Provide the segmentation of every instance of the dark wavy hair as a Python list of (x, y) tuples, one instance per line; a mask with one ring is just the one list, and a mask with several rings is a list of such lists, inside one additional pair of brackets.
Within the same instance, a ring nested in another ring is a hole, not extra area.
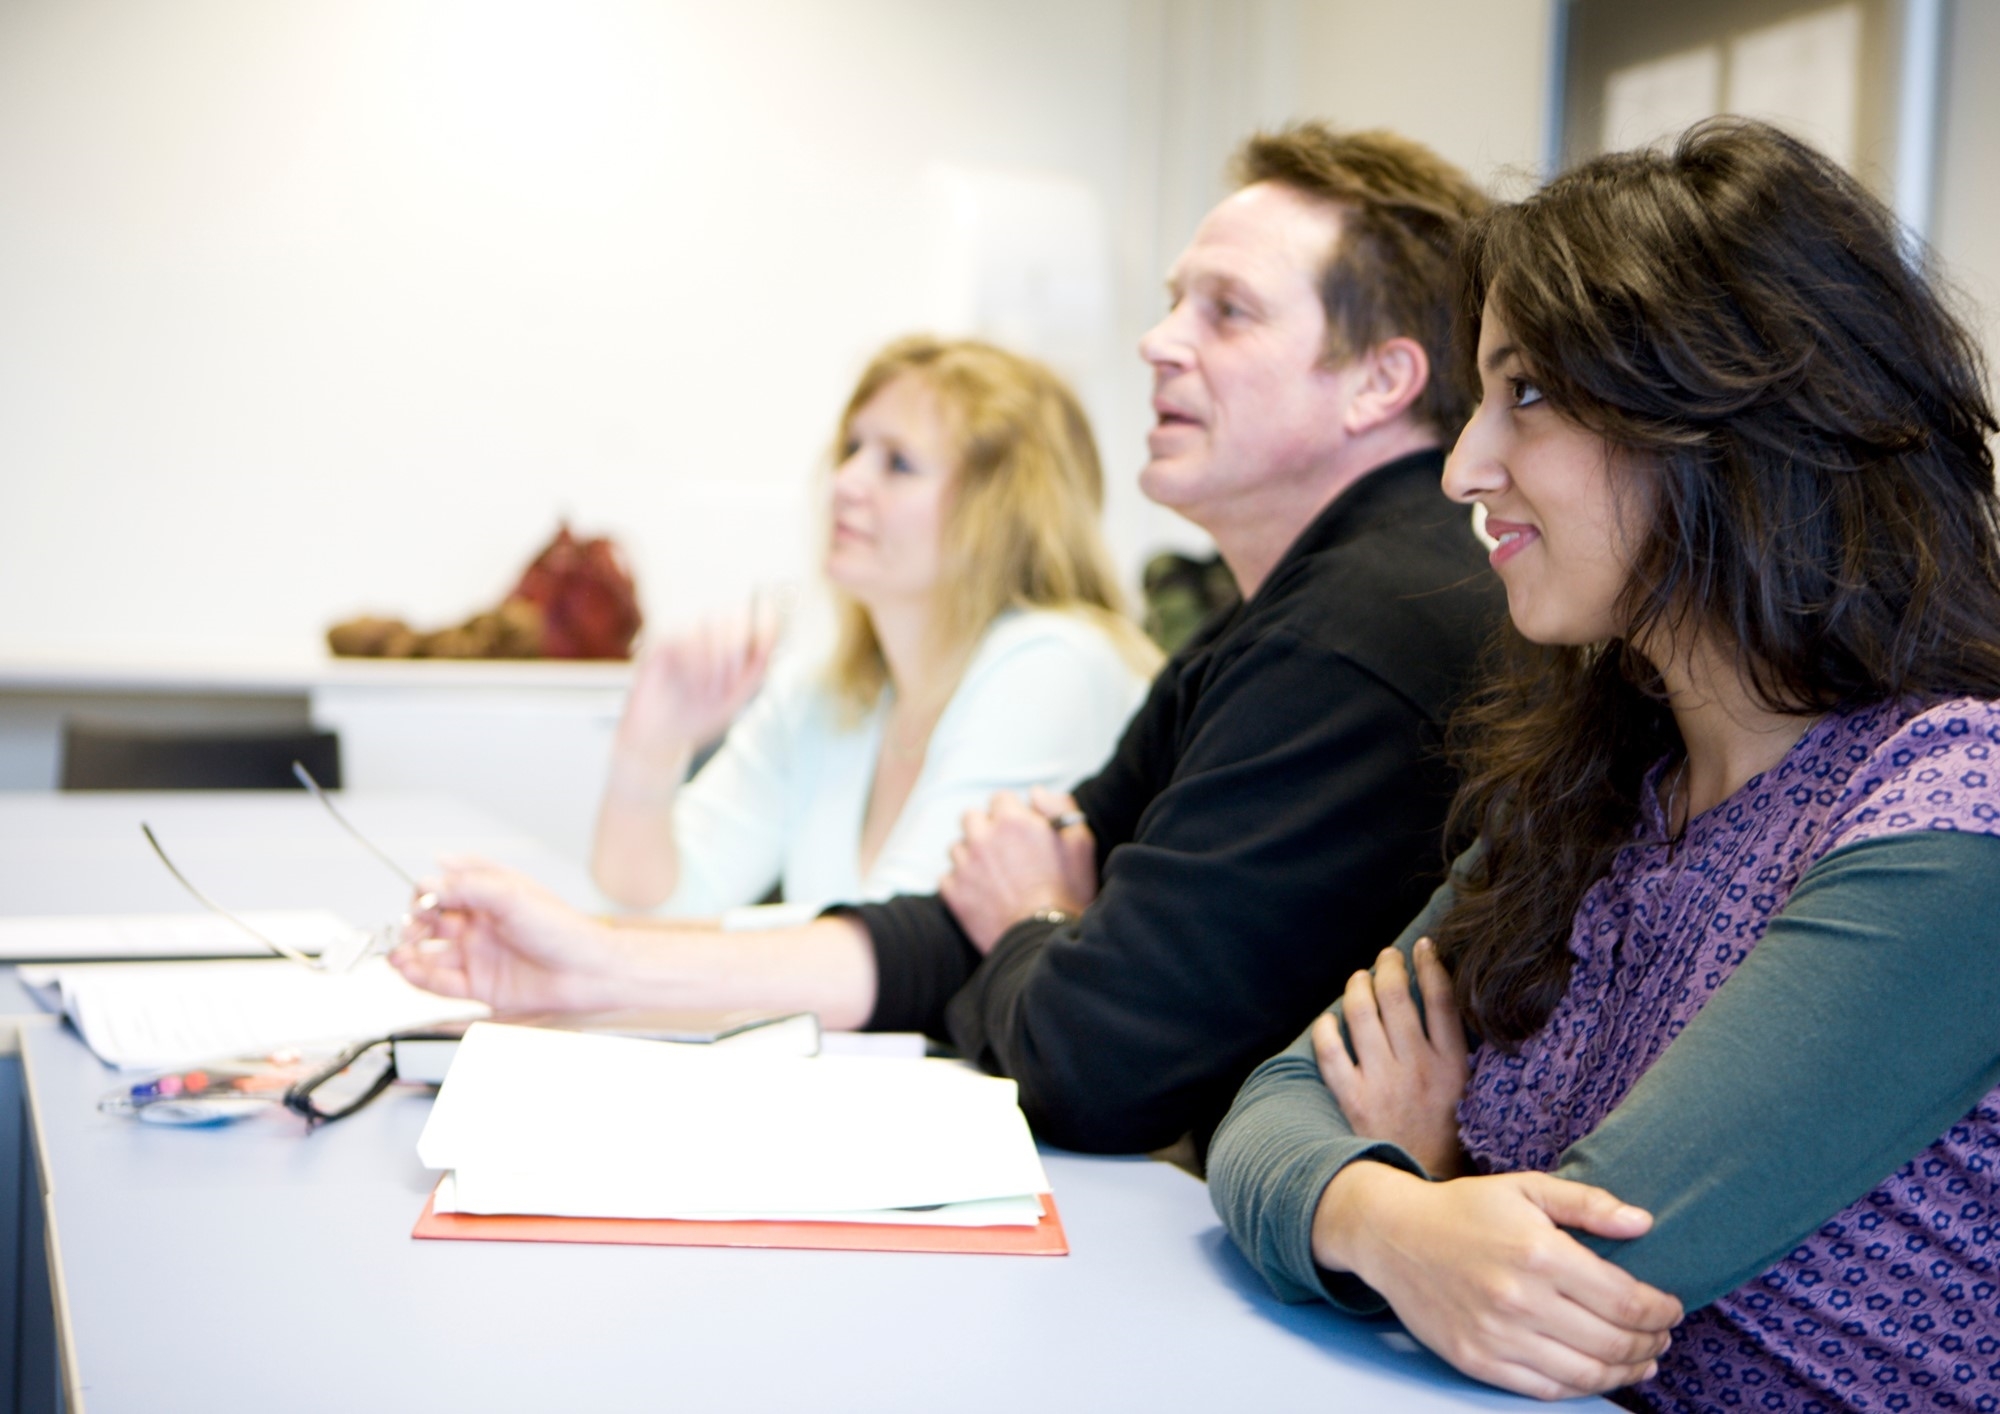
[(1487, 850), (1437, 935), (1470, 1025), (1484, 1039), (1511, 1047), (1545, 1022), (1568, 982), (1573, 913), (1636, 832), (1642, 780), (1652, 764), (1684, 750), (1654, 668), (1631, 644), (1696, 625), (1731, 646), (1754, 697), (1769, 710), (1808, 715), (1882, 701), (2000, 695), (2000, 512), (1987, 438), (1996, 430), (1978, 347), (1910, 255), (1894, 216), (1830, 159), (1766, 124), (1724, 119), (1695, 126), (1672, 149), (1602, 156), (1473, 223), (1461, 251), (1456, 343), (1462, 366), (1470, 366), (1484, 310), (1504, 320), (1531, 379), (1557, 411), (1602, 437), (1652, 506), (1620, 607), (1625, 637), (1584, 647), (1537, 647), (1506, 631), (1489, 685), (1456, 726), (1464, 782), (1454, 808), (1454, 835), (1481, 834)]

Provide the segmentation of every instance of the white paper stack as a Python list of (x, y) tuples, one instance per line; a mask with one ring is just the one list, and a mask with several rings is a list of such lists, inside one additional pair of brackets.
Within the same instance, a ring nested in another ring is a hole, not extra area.
[[(25, 917), (0, 918), (0, 961), (87, 960), (169, 958), (271, 957), (271, 949), (227, 920), (209, 913), (192, 912), (173, 914)], [(261, 934), (309, 955), (348, 942), (358, 930), (335, 914), (319, 910), (246, 911), (240, 917)]]
[(790, 1219), (1034, 1226), (1048, 1183), (1011, 1081), (980, 1075), (952, 1062), (856, 1061), (745, 1056), (622, 1038), (483, 1024), (469, 1030), (418, 1144), (425, 1167), (451, 1171), (451, 1182), (439, 1196), (440, 1209), (467, 1213), (641, 1219)]
[(101, 963), (21, 967), (19, 977), (46, 1005), (67, 1015), (95, 1054), (109, 1064), (127, 1068), (171, 1068), (225, 1057), (256, 1056), (287, 1048), (325, 1049), (432, 1024), (483, 1017), (489, 1013), (483, 1004), (435, 996), (407, 983), (378, 957), (342, 974), (323, 974), (286, 960)]

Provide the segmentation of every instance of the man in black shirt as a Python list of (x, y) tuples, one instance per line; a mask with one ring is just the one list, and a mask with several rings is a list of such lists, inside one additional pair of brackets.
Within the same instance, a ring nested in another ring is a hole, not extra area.
[(1442, 867), (1440, 832), (1453, 785), (1438, 752), (1439, 729), (1501, 607), (1464, 513), (1438, 490), (1443, 444), (1463, 419), (1461, 394), (1447, 374), (1449, 253), (1460, 223), (1484, 203), (1465, 177), (1419, 146), (1385, 134), (1340, 135), (1306, 125), (1251, 140), (1237, 158), (1241, 188), (1210, 212), (1169, 275), (1170, 311), (1140, 344), (1155, 377), (1155, 417), (1141, 489), (1211, 533), (1243, 596), (1166, 664), (1108, 766), (1069, 797), (1003, 798), (971, 817), (941, 895), (839, 909), (798, 930), (724, 937), (683, 927), (611, 927), (582, 918), (517, 876), (480, 867), (453, 870), (437, 888), (446, 913), (424, 915), (396, 963), (413, 982), (514, 1010), (570, 1006), (775, 1006), (816, 1009), (827, 1026), (924, 1030), (1017, 1082), (1028, 1118), (1054, 1144), (1095, 1151), (1151, 1150), (1192, 1132), (1202, 1146), (1250, 1068), (1285, 1045), (1421, 906)]

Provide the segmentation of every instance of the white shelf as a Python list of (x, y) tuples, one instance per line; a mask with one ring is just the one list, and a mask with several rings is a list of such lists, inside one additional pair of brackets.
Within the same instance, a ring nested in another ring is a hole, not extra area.
[(304, 695), (329, 684), (425, 688), (482, 688), (621, 689), (628, 683), (633, 665), (623, 662), (536, 660), (396, 660), (318, 656), (289, 661), (85, 660), (40, 659), (0, 660), (0, 693), (55, 693), (245, 695)]
[(69, 717), (90, 717), (179, 731), (315, 725), (340, 733), (344, 785), (369, 792), (424, 792), (446, 795), (478, 806), (573, 861), (585, 855), (632, 666), (614, 662), (337, 659), (322, 655), (288, 662), (37, 660), (0, 661), (0, 789), (49, 790), (57, 781), (63, 721)]

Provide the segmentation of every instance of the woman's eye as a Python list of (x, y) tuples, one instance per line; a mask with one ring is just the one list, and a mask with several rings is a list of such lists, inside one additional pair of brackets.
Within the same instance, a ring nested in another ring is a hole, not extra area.
[(1531, 406), (1542, 401), (1543, 395), (1539, 387), (1527, 379), (1517, 376), (1508, 379), (1511, 406), (1518, 408)]
[(901, 474), (912, 474), (915, 470), (913, 464), (900, 452), (892, 452), (888, 458), (888, 467), (893, 472)]
[(853, 458), (860, 449), (860, 444), (858, 439), (850, 437), (842, 441), (840, 449), (840, 460), (844, 462)]

